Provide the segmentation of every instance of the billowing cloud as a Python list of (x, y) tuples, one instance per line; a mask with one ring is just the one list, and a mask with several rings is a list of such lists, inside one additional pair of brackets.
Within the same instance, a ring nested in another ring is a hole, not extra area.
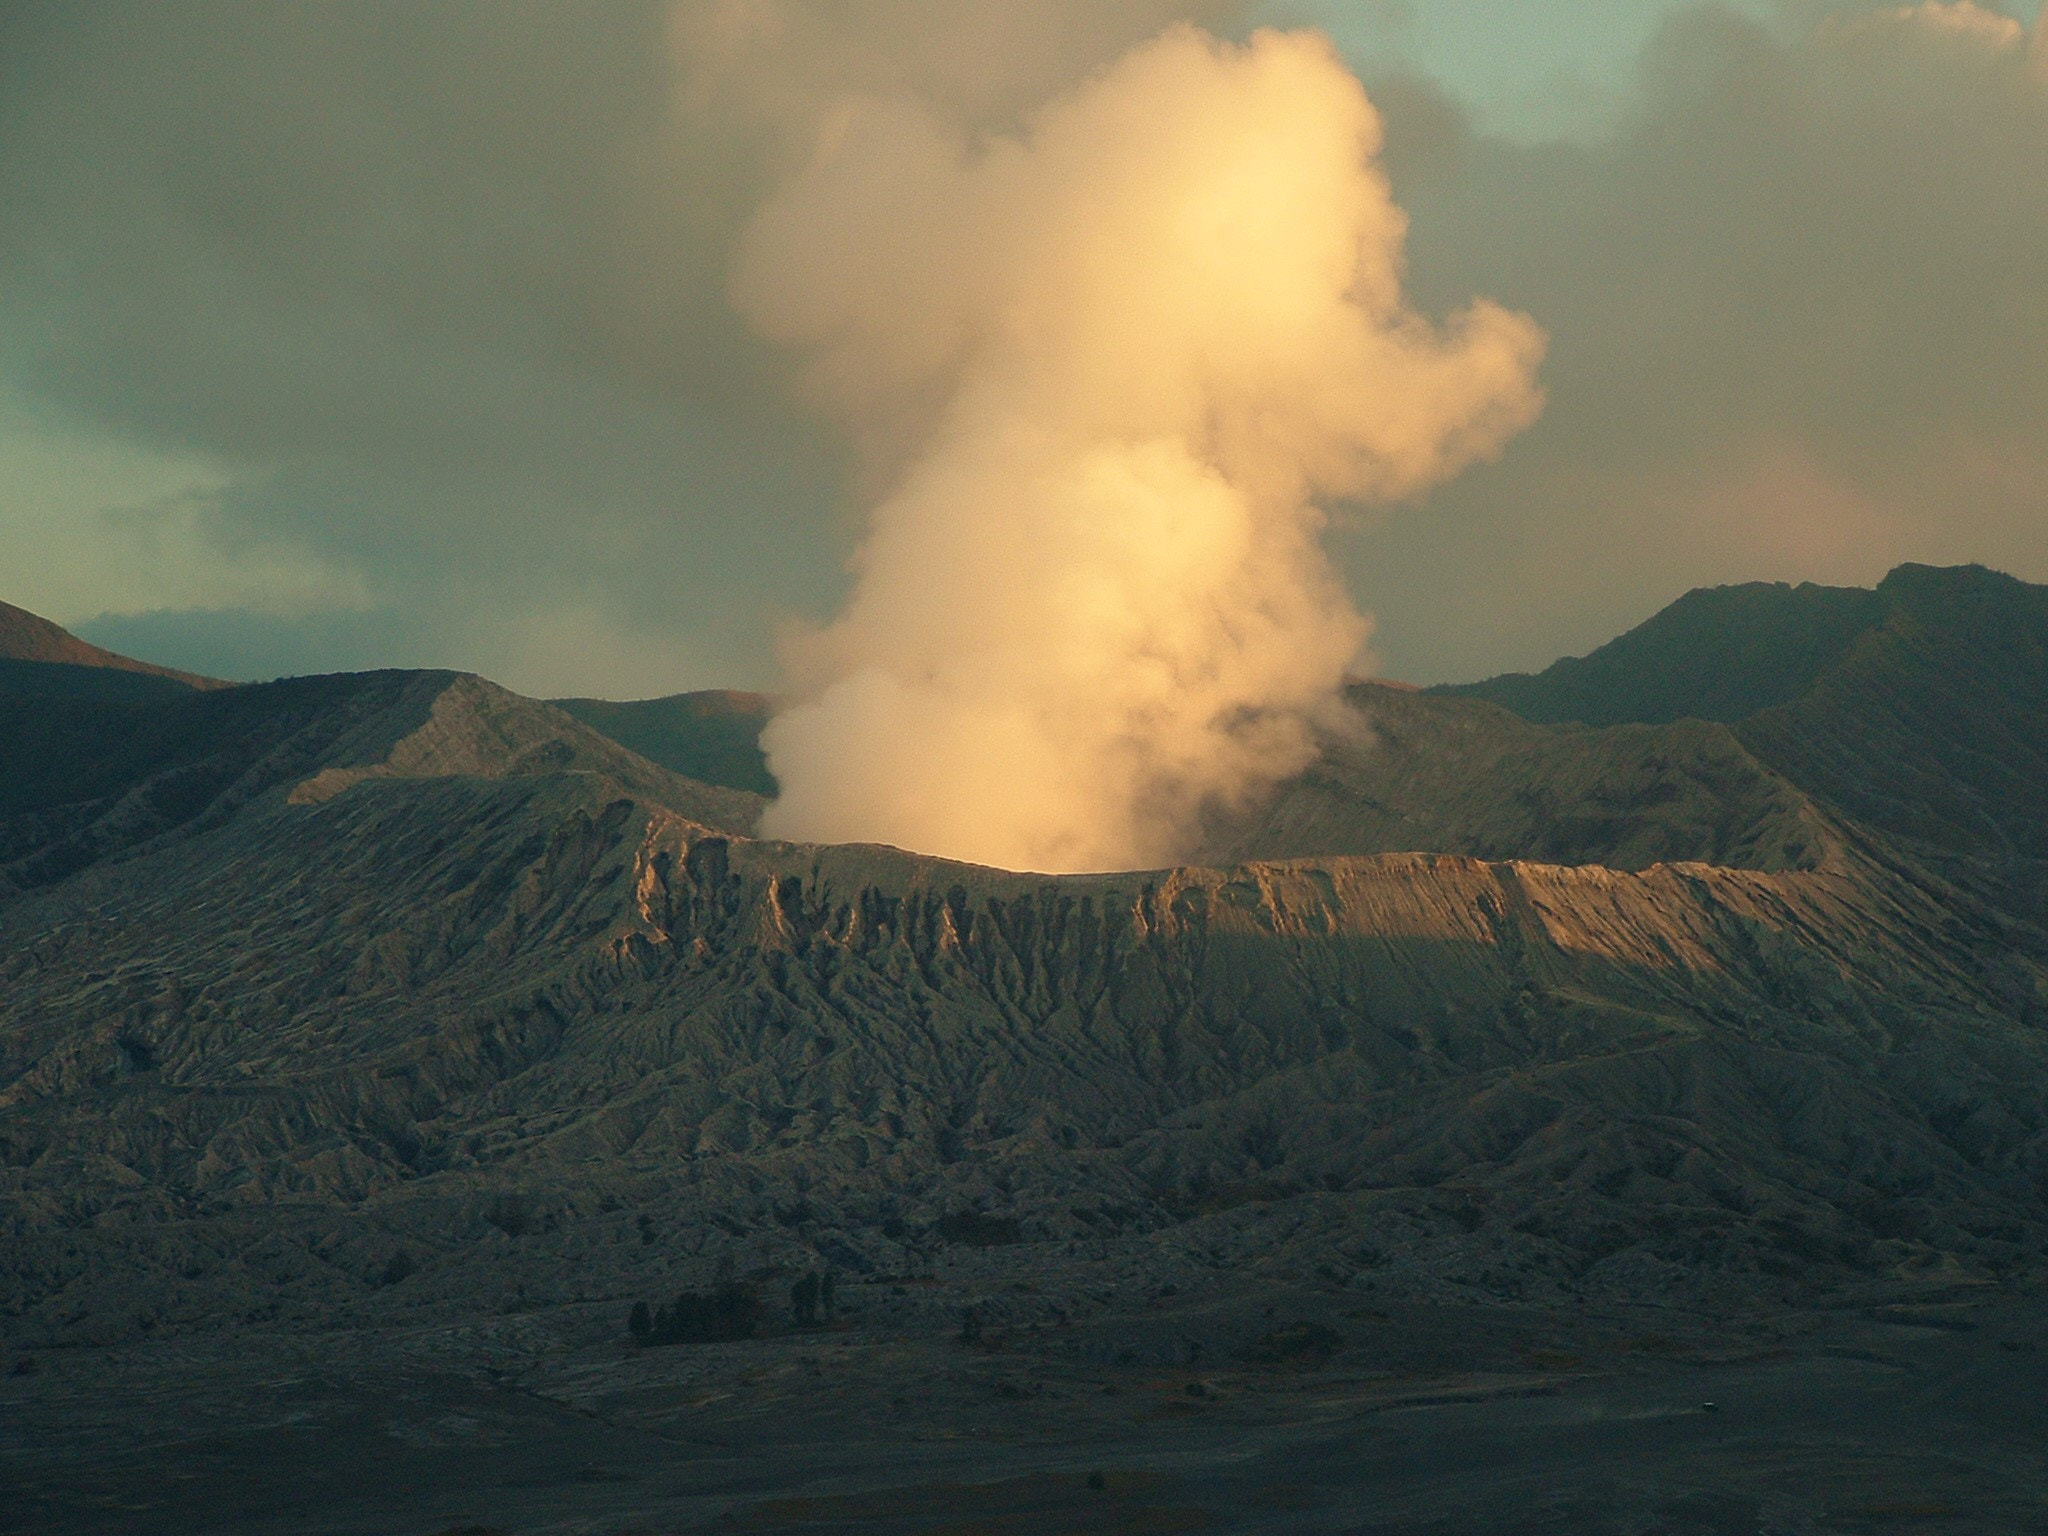
[[(373, 0), (347, 6), (220, 0), (171, 7), (116, 2), (84, 10), (61, 3), (7, 7), (0, 61), (0, 367), (67, 454), (92, 438), (159, 455), (165, 470), (130, 504), (0, 497), (0, 575), (14, 601), (48, 591), (74, 621), (104, 606), (145, 606), (153, 572), (179, 571), (160, 603), (224, 609), (222, 633), (249, 631), (250, 584), (280, 570), (294, 579), (262, 594), (264, 618), (333, 642), (329, 666), (393, 659), (346, 637), (404, 634), (414, 661), (479, 666), (521, 687), (647, 691), (695, 684), (772, 682), (772, 616), (830, 608), (850, 530), (832, 520), (842, 451), (787, 403), (775, 356), (733, 316), (724, 287), (733, 241), (814, 99), (904, 81), (993, 115), (1063, 86), (1162, 23), (1171, 8), (1152, 0), (777, 5), (619, 0), (601, 6)], [(363, 622), (314, 618), (340, 593)]]
[(1823, 41), (1836, 45), (1867, 40), (1881, 48), (1895, 48), (1899, 43), (1923, 40), (1939, 46), (1975, 46), (1995, 54), (2020, 50), (2025, 46), (2026, 30), (2018, 20), (1978, 5), (1972, 0), (1924, 0), (1917, 5), (1884, 7), (1865, 14), (1847, 13), (1823, 22)]
[(1236, 801), (1300, 767), (1367, 630), (1322, 555), (1320, 497), (1385, 501), (1412, 495), (1498, 448), (1537, 414), (1541, 334), (1530, 320), (1481, 301), (1438, 332), (1407, 307), (1400, 292), (1405, 224), (1376, 165), (1380, 125), (1362, 89), (1319, 36), (1260, 32), (1239, 48), (1182, 26), (1030, 116), (1020, 135), (972, 140), (911, 96), (849, 98), (825, 118), (814, 158), (760, 213), (743, 241), (735, 288), (742, 310), (767, 334), (806, 351), (808, 390), (896, 471), (857, 556), (857, 586), (842, 617), (793, 649), (811, 696), (775, 720), (763, 741), (783, 792), (763, 822), (768, 833), (824, 841), (878, 841), (1011, 867), (1089, 870), (1163, 862), (1183, 850), (1206, 807)]

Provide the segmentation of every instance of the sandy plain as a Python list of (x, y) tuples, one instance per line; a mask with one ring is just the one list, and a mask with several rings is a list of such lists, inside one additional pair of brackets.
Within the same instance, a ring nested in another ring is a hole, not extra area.
[[(931, 1326), (904, 1330), (886, 1284), (852, 1286), (835, 1325), (726, 1344), (633, 1349), (612, 1307), (559, 1308), (458, 1327), (322, 1331), (243, 1329), (107, 1349), (44, 1350), (0, 1385), (0, 1530), (51, 1536), (138, 1532), (271, 1536), (312, 1532), (620, 1536), (638, 1532), (1054, 1533), (1058, 1532), (1643, 1533), (2015, 1532), (2048, 1528), (2048, 1314), (2037, 1289), (1876, 1291), (1822, 1310), (1705, 1315), (1643, 1307), (1597, 1311), (1358, 1302), (1330, 1291), (1225, 1289), (1111, 1303), (1065, 1327), (994, 1331), (970, 1346), (937, 1322), (957, 1297), (932, 1297)], [(1204, 1354), (1203, 1336), (1241, 1334), (1253, 1312), (1279, 1337), (1328, 1328), (1333, 1352)]]

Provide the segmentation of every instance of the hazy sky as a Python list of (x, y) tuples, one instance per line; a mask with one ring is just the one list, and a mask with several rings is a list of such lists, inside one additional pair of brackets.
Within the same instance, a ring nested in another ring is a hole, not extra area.
[[(1633, 66), (1645, 45), (1683, 0), (1578, 0), (1554, 4), (1509, 0), (1276, 0), (1262, 7), (1261, 17), (1282, 25), (1314, 25), (1329, 33), (1360, 68), (1370, 71), (1399, 66), (1430, 77), (1461, 102), (1482, 130), (1528, 140), (1587, 135), (1603, 128), (1626, 97)], [(1769, 0), (1738, 0), (1734, 9), (1769, 18), (1781, 9)]]
[(1653, 0), (1297, 0), (1186, 6), (1151, 0), (687, 0), (682, 4), (47, 4), (0, 10), (0, 595), (149, 658), (241, 676), (379, 664), (470, 666), (528, 691), (633, 695), (701, 685), (774, 685), (777, 629), (833, 614), (879, 471), (798, 396), (795, 364), (727, 302), (736, 236), (850, 94), (908, 96), (972, 132), (1000, 132), (1182, 16), (1235, 36), (1261, 21), (1326, 27), (1383, 111), (1394, 196), (1410, 213), (1409, 289), (1437, 316), (1484, 294), (1533, 317), (1550, 335), (1544, 416), (1492, 462), (1398, 506), (1334, 511), (1330, 540), (1388, 672), (1424, 681), (1475, 676), (1591, 647), (1695, 584), (1751, 579), (1871, 582), (1898, 560), (1982, 561), (2048, 580), (2048, 54), (2026, 35), (2038, 6), (1657, 3)]

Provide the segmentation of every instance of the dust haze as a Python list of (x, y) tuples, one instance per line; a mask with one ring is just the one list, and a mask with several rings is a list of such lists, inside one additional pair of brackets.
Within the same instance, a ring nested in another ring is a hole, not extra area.
[(782, 792), (762, 823), (767, 835), (824, 842), (871, 841), (1016, 869), (1096, 870), (1164, 863), (1185, 849), (1205, 811), (1234, 804), (1301, 767), (1370, 631), (1321, 549), (1324, 500), (1387, 501), (1413, 496), (1499, 448), (1539, 413), (1537, 323), (1481, 299), (1437, 327), (1410, 309), (1401, 294), (1405, 221), (1377, 164), (1380, 122), (1364, 91), (1318, 34), (1259, 32), (1239, 46), (1179, 25), (1025, 118), (1019, 133), (975, 141), (914, 93), (846, 97), (824, 114), (810, 158), (763, 207), (741, 240), (734, 299), (761, 333), (802, 353), (806, 395), (852, 435), (880, 486), (841, 615), (784, 647), (802, 700), (772, 723), (763, 741)]

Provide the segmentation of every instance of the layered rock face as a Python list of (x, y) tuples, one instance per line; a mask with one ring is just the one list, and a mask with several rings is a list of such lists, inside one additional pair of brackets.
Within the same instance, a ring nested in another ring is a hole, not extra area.
[(554, 711), (469, 677), (424, 673), (309, 680), (192, 696), (222, 716), (168, 716), (150, 753), (88, 755), (16, 795), (0, 933), (0, 1304), (13, 1337), (104, 1342), (161, 1326), (655, 1296), (728, 1267), (915, 1275), (951, 1246), (996, 1243), (1049, 1309), (1069, 1245), (1116, 1244), (1146, 1285), (1191, 1273), (1391, 1293), (1542, 1300), (1582, 1296), (1698, 1302), (1932, 1276), (1995, 1281), (2039, 1267), (2048, 1228), (2048, 948), (2025, 915), (1763, 760), (1725, 723), (1540, 728), (1484, 702), (1359, 689), (1359, 729), (1269, 804), (1214, 830), (1213, 864), (1065, 879), (1007, 874), (877, 848), (789, 846), (746, 837), (760, 800), (675, 776)]

